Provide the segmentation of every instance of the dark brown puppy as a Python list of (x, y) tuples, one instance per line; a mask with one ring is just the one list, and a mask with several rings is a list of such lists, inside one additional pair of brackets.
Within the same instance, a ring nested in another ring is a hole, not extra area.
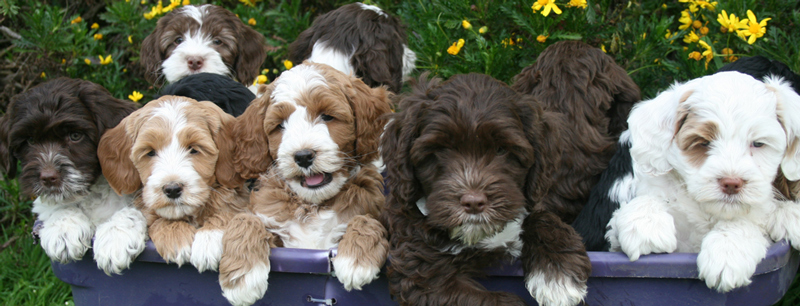
[(547, 209), (555, 213), (566, 222), (572, 222), (585, 204), (592, 188), (597, 182), (601, 173), (607, 166), (615, 150), (615, 144), (621, 132), (627, 129), (627, 117), (633, 105), (641, 99), (639, 89), (624, 69), (615, 63), (614, 59), (600, 50), (579, 41), (562, 41), (551, 45), (540, 54), (535, 64), (527, 67), (516, 77), (512, 88), (520, 93), (533, 95), (547, 110), (564, 114), (566, 128), (563, 132), (562, 164), (553, 174), (555, 181), (554, 190), (539, 203), (537, 208)]
[(526, 287), (541, 305), (575, 305), (584, 298), (591, 265), (580, 239), (574, 230), (550, 212), (533, 208), (544, 197), (553, 181), (551, 173), (559, 166), (561, 114), (545, 112), (532, 97), (519, 94), (501, 82), (484, 74), (456, 75), (446, 82), (422, 76), (411, 94), (400, 101), (401, 112), (393, 114), (382, 138), (381, 149), (388, 175), (390, 193), (383, 218), (390, 232), (391, 261), (388, 270), (391, 293), (401, 305), (524, 305), (523, 301), (513, 294), (488, 291), (472, 278), (482, 274), (485, 267), (497, 263), (502, 259), (519, 257), (523, 263)]

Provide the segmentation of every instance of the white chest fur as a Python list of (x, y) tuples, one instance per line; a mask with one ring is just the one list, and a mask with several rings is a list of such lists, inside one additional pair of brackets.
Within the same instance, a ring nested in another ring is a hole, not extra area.
[(306, 215), (303, 219), (292, 219), (282, 222), (275, 221), (274, 218), (259, 214), (258, 215), (267, 226), (272, 233), (278, 235), (283, 241), (284, 247), (291, 248), (318, 249), (327, 249), (336, 247), (339, 241), (346, 231), (347, 224), (340, 221), (335, 211), (327, 209), (328, 210), (321, 210), (315, 213)]

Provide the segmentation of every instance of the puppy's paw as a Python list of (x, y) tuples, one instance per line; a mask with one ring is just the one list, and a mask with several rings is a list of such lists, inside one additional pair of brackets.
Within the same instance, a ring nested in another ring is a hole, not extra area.
[(707, 286), (721, 292), (726, 292), (736, 288), (746, 286), (752, 283), (750, 279), (755, 272), (757, 264), (765, 257), (769, 242), (757, 226), (744, 222), (718, 225), (704, 237), (698, 257), (697, 264), (700, 279), (705, 280)]
[(270, 269), (269, 262), (257, 264), (247, 271), (239, 270), (226, 273), (221, 270), (220, 277), (220, 283), (223, 295), (233, 306), (247, 305), (251, 305), (263, 297), (268, 288), (268, 281)]
[(363, 286), (378, 278), (381, 266), (371, 266), (367, 264), (365, 266), (366, 261), (359, 261), (351, 257), (339, 255), (332, 259), (333, 266), (337, 277), (347, 291), (354, 289), (361, 290)]
[(658, 199), (637, 198), (620, 208), (614, 215), (609, 225), (612, 233), (616, 233), (616, 239), (609, 239), (612, 243), (612, 249), (616, 249), (616, 244), (633, 261), (638, 260), (640, 256), (655, 253), (670, 253), (676, 251), (677, 245), (676, 232), (672, 215), (665, 211)]
[(216, 271), (222, 254), (223, 246), (222, 240), (223, 234), (223, 230), (199, 230), (195, 235), (194, 241), (192, 245), (191, 254), (191, 263), (201, 272), (208, 270)]
[(149, 227), (149, 235), (155, 246), (157, 251), (167, 263), (176, 263), (179, 267), (191, 260), (191, 253), (195, 232), (195, 228), (187, 223), (182, 221), (177, 221), (162, 219), (158, 219)]
[(60, 214), (51, 216), (51, 218), (44, 221), (43, 227), (40, 231), (41, 244), (45, 252), (52, 260), (64, 263), (81, 259), (91, 244), (91, 239), (94, 233), (94, 229), (90, 221), (86, 215), (79, 211), (67, 210)]
[(741, 256), (729, 256), (732, 254), (715, 254), (710, 251), (702, 250), (698, 255), (698, 269), (700, 279), (705, 280), (708, 287), (723, 293), (739, 287), (744, 287), (751, 283), (750, 279), (754, 273), (756, 268), (757, 262), (749, 262), (744, 258), (733, 258)]
[(102, 270), (108, 275), (112, 273), (121, 274), (122, 270), (129, 268), (132, 261), (144, 250), (147, 237), (146, 220), (140, 211), (129, 207), (121, 210), (116, 213), (108, 220), (98, 226), (93, 247), (94, 251), (94, 258), (97, 264), (98, 268)]
[(770, 238), (775, 241), (779, 241), (786, 238), (795, 249), (800, 250), (800, 222), (796, 222), (800, 219), (800, 204), (792, 201), (778, 201), (775, 213), (769, 214), (768, 224), (767, 227), (769, 231)]
[(587, 293), (587, 286), (585, 281), (578, 280), (574, 278), (558, 275), (550, 275), (549, 277), (542, 272), (533, 272), (526, 276), (525, 285), (530, 294), (534, 297), (539, 304), (543, 306), (557, 306), (578, 305), (585, 297)]

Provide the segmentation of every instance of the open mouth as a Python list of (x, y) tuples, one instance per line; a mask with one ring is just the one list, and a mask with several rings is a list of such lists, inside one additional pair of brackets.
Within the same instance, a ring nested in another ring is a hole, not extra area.
[(303, 177), (301, 179), (301, 185), (306, 188), (313, 189), (319, 188), (324, 186), (330, 183), (333, 179), (331, 173), (320, 173), (309, 176)]

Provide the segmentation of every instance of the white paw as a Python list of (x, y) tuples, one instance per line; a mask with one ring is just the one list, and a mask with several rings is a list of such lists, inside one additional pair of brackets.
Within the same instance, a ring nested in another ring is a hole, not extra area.
[(750, 279), (755, 272), (757, 264), (765, 257), (769, 242), (757, 226), (744, 222), (732, 222), (724, 224), (720, 223), (703, 238), (697, 262), (700, 279), (705, 280), (707, 286), (723, 293), (739, 287), (747, 286), (751, 283)]
[(587, 294), (587, 286), (585, 282), (578, 282), (571, 278), (555, 277), (548, 277), (543, 273), (531, 273), (526, 278), (525, 285), (530, 294), (534, 297), (539, 304), (543, 306), (566, 306), (577, 305), (584, 299)]
[(134, 208), (128, 207), (117, 212), (108, 220), (98, 226), (93, 247), (94, 255), (95, 260), (99, 269), (103, 270), (108, 276), (112, 273), (121, 274), (122, 270), (129, 268), (132, 261), (144, 250), (146, 242), (147, 236), (146, 220), (140, 211)]
[(52, 260), (64, 263), (81, 259), (91, 244), (91, 239), (94, 233), (93, 227), (87, 216), (80, 212), (69, 210), (57, 215), (53, 214), (51, 218), (44, 221), (43, 227), (40, 231), (41, 244), (45, 252)]
[(633, 261), (638, 260), (640, 256), (655, 253), (670, 253), (675, 251), (677, 247), (676, 231), (672, 215), (663, 210), (663, 206), (656, 200), (637, 198), (615, 212), (609, 224), (611, 229), (608, 233), (612, 235), (616, 234), (616, 242), (613, 238), (608, 240), (612, 243), (612, 249), (617, 249), (617, 243), (622, 251)]
[(220, 230), (199, 230), (195, 235), (191, 251), (191, 263), (201, 272), (208, 270), (216, 271), (217, 270), (222, 253), (223, 247), (222, 239), (224, 231)]
[(705, 280), (708, 287), (723, 293), (739, 287), (744, 287), (751, 283), (751, 277), (755, 271), (758, 262), (749, 262), (744, 258), (740, 258), (740, 256), (730, 256), (733, 254), (713, 254), (711, 251), (701, 250), (698, 256), (698, 269), (700, 279)]
[(770, 236), (774, 241), (779, 241), (786, 238), (795, 249), (800, 250), (800, 221), (800, 203), (796, 203), (791, 201), (778, 201), (776, 211), (773, 213), (769, 214), (768, 224), (768, 228)]
[(223, 295), (233, 306), (247, 305), (251, 305), (263, 297), (267, 290), (268, 286), (268, 277), (270, 270), (270, 266), (259, 263), (251, 269), (243, 274), (233, 277), (230, 281), (235, 283), (238, 280), (237, 286), (230, 288), (222, 286)]
[(332, 261), (335, 273), (337, 277), (347, 291), (354, 289), (361, 290), (364, 285), (368, 284), (379, 277), (380, 266), (359, 266), (355, 264), (355, 259), (344, 256), (337, 256), (332, 259)]

